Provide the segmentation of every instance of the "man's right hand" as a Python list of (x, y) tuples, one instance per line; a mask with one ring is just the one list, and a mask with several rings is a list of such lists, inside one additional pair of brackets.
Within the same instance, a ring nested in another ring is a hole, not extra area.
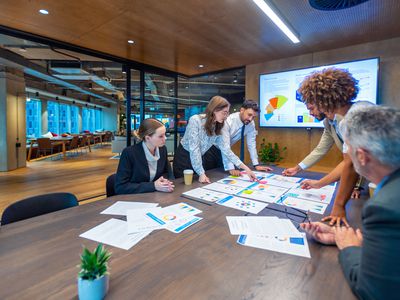
[(314, 222), (310, 223), (304, 223), (300, 224), (301, 228), (308, 234), (312, 236), (315, 240), (323, 244), (328, 245), (334, 245), (336, 244), (335, 239), (335, 229), (332, 227), (326, 224), (319, 222)]
[(299, 165), (295, 165), (297, 166), (291, 168), (285, 169), (282, 173), (282, 175), (287, 176), (293, 176), (297, 174), (298, 172), (302, 170)]
[(229, 170), (230, 175), (233, 176), (237, 176), (237, 177), (241, 176), (240, 171), (241, 170), (231, 169), (233, 170)]

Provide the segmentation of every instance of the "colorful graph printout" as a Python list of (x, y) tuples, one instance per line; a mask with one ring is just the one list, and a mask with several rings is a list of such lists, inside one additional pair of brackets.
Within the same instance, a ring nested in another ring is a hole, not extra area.
[(228, 196), (228, 197), (217, 202), (215, 203), (225, 206), (244, 211), (255, 214), (257, 214), (262, 210), (269, 204), (261, 202), (234, 196)]
[(294, 207), (294, 208), (319, 214), (323, 214), (325, 211), (328, 205), (324, 203), (319, 203), (312, 201), (308, 201), (300, 198), (296, 198), (290, 197), (285, 195), (275, 203), (277, 204), (284, 205), (290, 207)]
[(238, 196), (250, 199), (264, 202), (268, 203), (272, 203), (276, 201), (279, 197), (280, 199), (280, 195), (277, 196), (272, 194), (267, 193), (256, 190), (250, 189), (245, 189), (243, 190), (236, 195)]
[(226, 193), (232, 195), (232, 194), (236, 194), (242, 190), (243, 190), (243, 188), (237, 186), (216, 182), (214, 183), (209, 184), (203, 187), (206, 189), (207, 189), (223, 193)]
[(307, 239), (304, 232), (301, 237), (279, 236), (280, 237), (270, 236), (244, 235), (240, 235), (237, 241), (238, 244), (257, 248), (262, 249), (294, 255), (308, 258), (312, 258), (311, 257), (308, 244)]
[(228, 185), (231, 185), (243, 188), (247, 188), (249, 186), (253, 184), (253, 182), (245, 181), (238, 179), (231, 178), (227, 177), (229, 178), (225, 178), (218, 181), (216, 182)]
[(215, 202), (219, 200), (223, 199), (230, 195), (228, 195), (228, 194), (202, 188), (198, 188), (191, 190), (184, 193), (181, 195), (183, 196), (190, 199), (195, 199), (202, 200), (210, 202)]

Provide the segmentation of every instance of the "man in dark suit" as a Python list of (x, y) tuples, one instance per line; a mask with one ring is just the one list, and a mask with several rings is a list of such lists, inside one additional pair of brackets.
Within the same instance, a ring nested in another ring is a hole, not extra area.
[(365, 205), (362, 212), (362, 230), (345, 227), (332, 227), (319, 222), (308, 224), (302, 224), (302, 228), (320, 242), (326, 244), (336, 244), (340, 251), (339, 260), (345, 276), (355, 295), (361, 299), (399, 299), (400, 275), (400, 165), (400, 109), (384, 107), (361, 107), (348, 113), (340, 125), (340, 129), (356, 171), (361, 175), (377, 185), (374, 195)]

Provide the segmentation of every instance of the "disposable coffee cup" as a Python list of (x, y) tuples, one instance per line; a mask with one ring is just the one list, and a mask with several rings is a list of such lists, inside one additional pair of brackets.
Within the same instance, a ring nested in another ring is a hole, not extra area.
[(185, 185), (191, 185), (193, 180), (193, 170), (189, 169), (187, 169), (183, 171), (184, 177), (184, 181)]
[(375, 184), (371, 182), (371, 183), (368, 184), (369, 189), (369, 193), (370, 197), (373, 197), (376, 187), (376, 184)]

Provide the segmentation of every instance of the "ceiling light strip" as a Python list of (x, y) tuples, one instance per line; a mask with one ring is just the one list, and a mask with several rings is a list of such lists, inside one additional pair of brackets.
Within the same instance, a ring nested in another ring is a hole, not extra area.
[(278, 27), (292, 42), (296, 44), (300, 42), (299, 38), (292, 32), (289, 28), (282, 20), (272, 9), (264, 0), (253, 0), (253, 1)]

